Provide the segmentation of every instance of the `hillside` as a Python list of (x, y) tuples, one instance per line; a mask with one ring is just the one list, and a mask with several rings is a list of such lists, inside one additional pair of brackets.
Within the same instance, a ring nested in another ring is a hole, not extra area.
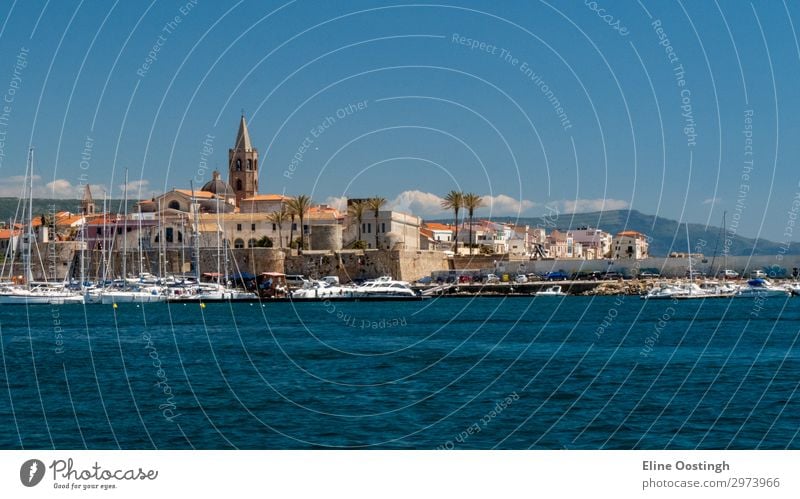
[[(674, 220), (645, 214), (635, 210), (612, 210), (603, 212), (582, 213), (571, 215), (562, 214), (557, 218), (546, 219), (542, 217), (513, 219), (498, 217), (495, 221), (508, 221), (535, 226), (545, 227), (549, 230), (556, 228), (564, 230), (584, 226), (598, 227), (613, 234), (623, 230), (635, 230), (652, 237), (650, 252), (652, 256), (666, 256), (670, 251), (687, 252), (686, 227)], [(787, 252), (784, 244), (762, 239), (757, 240), (736, 235), (732, 239), (729, 254), (733, 256), (760, 255), (775, 255), (781, 253), (781, 247), (784, 253), (798, 254), (797, 244), (791, 245)], [(709, 226), (707, 230), (704, 225), (689, 223), (689, 234), (693, 252), (701, 252), (709, 256), (714, 255), (715, 247), (718, 255), (722, 254), (725, 234), (721, 234), (719, 226)]]
[[(35, 215), (45, 214), (51, 211), (69, 211), (75, 213), (80, 212), (80, 200), (76, 199), (33, 199), (33, 211)], [(17, 198), (5, 197), (0, 197), (0, 222), (7, 223), (15, 218), (17, 212), (19, 201)], [(109, 211), (123, 211), (123, 201), (119, 199), (108, 200)], [(102, 200), (95, 200), (98, 212), (102, 210)], [(129, 200), (129, 209), (133, 210), (137, 200)]]

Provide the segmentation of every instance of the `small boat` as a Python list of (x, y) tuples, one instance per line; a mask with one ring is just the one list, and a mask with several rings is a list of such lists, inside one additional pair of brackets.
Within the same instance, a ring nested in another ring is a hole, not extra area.
[(790, 296), (792, 292), (791, 290), (784, 287), (776, 286), (766, 279), (762, 278), (748, 280), (747, 285), (741, 288), (736, 295), (738, 297), (783, 297)]
[(563, 292), (561, 286), (555, 285), (547, 288), (547, 289), (535, 292), (533, 296), (567, 296), (567, 294)]
[(800, 283), (796, 282), (786, 284), (785, 287), (791, 294), (796, 296), (800, 296)]

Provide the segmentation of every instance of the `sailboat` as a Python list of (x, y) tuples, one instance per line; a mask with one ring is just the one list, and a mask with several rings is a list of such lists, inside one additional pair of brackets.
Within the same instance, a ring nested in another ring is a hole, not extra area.
[(173, 293), (169, 297), (169, 301), (197, 301), (202, 302), (225, 301), (257, 301), (258, 297), (255, 293), (230, 287), (224, 281), (228, 275), (228, 245), (221, 236), (224, 231), (223, 227), (224, 219), (220, 220), (219, 197), (216, 201), (217, 209), (217, 265), (216, 282), (206, 283), (200, 282), (199, 232), (198, 207), (195, 198), (194, 189), (192, 185), (193, 212), (194, 210), (193, 246), (194, 273), (197, 283), (189, 287), (188, 292), (177, 295)]
[(23, 238), (24, 250), (23, 254), (25, 273), (25, 286), (7, 285), (0, 288), (0, 304), (14, 304), (29, 305), (40, 304), (55, 305), (84, 303), (83, 296), (77, 293), (73, 293), (62, 286), (51, 286), (46, 283), (34, 285), (32, 266), (33, 256), (32, 251), (35, 244), (35, 238), (33, 228), (33, 147), (29, 149), (26, 173), (28, 177), (26, 185), (28, 201), (27, 217), (28, 221), (26, 233)]
[[(127, 267), (128, 253), (127, 248), (128, 230), (128, 174), (126, 169), (124, 197), (124, 212), (122, 234), (122, 279), (118, 286), (104, 289), (100, 294), (100, 303), (105, 304), (128, 303), (143, 303), (164, 302), (167, 298), (161, 287), (156, 285), (144, 285), (137, 283), (129, 284), (127, 273)], [(119, 229), (115, 227), (115, 232), (119, 233)], [(120, 222), (117, 220), (116, 225)]]

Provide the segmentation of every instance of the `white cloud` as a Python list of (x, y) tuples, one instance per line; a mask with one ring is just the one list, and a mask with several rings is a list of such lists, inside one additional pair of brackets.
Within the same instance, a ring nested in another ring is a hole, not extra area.
[(325, 199), (324, 203), (336, 209), (340, 212), (346, 211), (347, 207), (346, 202), (347, 204), (347, 197), (342, 196), (340, 197), (332, 196)]
[(427, 217), (446, 216), (449, 212), (441, 207), (442, 198), (435, 194), (416, 190), (402, 192), (387, 204), (393, 209), (401, 212), (410, 213), (418, 216)]
[(139, 197), (146, 197), (146, 191), (149, 186), (149, 180), (145, 179), (129, 181), (127, 185), (125, 184), (120, 184), (118, 187), (120, 196), (124, 195), (125, 190), (127, 186), (128, 198)]
[(702, 203), (704, 205), (716, 205), (720, 203), (721, 203), (722, 199), (721, 198), (713, 197), (714, 198), (709, 198), (704, 200)]
[(600, 198), (598, 199), (584, 199), (564, 200), (557, 203), (565, 213), (577, 213), (603, 211), (624, 209), (629, 207), (628, 201), (608, 198)]
[(526, 212), (535, 206), (535, 203), (529, 200), (518, 200), (510, 196), (502, 194), (495, 196), (483, 195), (483, 208), (480, 210), (489, 210), (492, 216), (514, 216), (518, 215), (522, 216), (526, 215)]
[[(84, 186), (80, 184), (72, 184), (69, 180), (63, 179), (57, 179), (44, 183), (42, 177), (38, 175), (34, 175), (33, 180), (34, 185), (33, 192), (35, 198), (56, 199), (78, 199), (82, 198)], [(26, 194), (25, 187), (26, 178), (23, 176), (12, 176), (0, 179), (0, 197), (20, 197)], [(94, 185), (93, 183), (90, 187), (95, 198), (101, 197), (105, 187), (101, 185)]]

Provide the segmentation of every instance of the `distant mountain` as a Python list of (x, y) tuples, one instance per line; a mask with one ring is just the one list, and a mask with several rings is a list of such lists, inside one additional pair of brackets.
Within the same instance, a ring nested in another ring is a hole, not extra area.
[[(47, 214), (51, 211), (69, 211), (75, 213), (80, 212), (80, 199), (33, 199), (33, 211), (35, 215)], [(6, 197), (0, 197), (0, 222), (7, 223), (15, 218), (19, 206), (19, 214), (23, 213), (20, 200), (16, 198)], [(123, 200), (119, 199), (112, 199), (107, 201), (108, 211), (115, 212), (124, 212)], [(95, 200), (98, 213), (102, 210), (102, 200)], [(133, 210), (137, 200), (129, 200), (129, 210)]]
[[(654, 256), (665, 256), (673, 251), (687, 252), (686, 230), (684, 224), (670, 219), (644, 214), (635, 210), (609, 210), (611, 211), (571, 214), (561, 214), (557, 216), (515, 219), (511, 218), (495, 217), (494, 221), (507, 221), (525, 225), (544, 227), (549, 231), (555, 228), (564, 230), (586, 226), (596, 227), (612, 234), (625, 230), (636, 230), (651, 237), (650, 254)], [(797, 254), (799, 245), (794, 243), (787, 249), (784, 244), (762, 239), (757, 240), (736, 235), (732, 237), (728, 255), (737, 256), (758, 255)], [(700, 252), (710, 256), (722, 254), (725, 238), (719, 226), (708, 226), (689, 223), (689, 235), (692, 246), (692, 252)]]

